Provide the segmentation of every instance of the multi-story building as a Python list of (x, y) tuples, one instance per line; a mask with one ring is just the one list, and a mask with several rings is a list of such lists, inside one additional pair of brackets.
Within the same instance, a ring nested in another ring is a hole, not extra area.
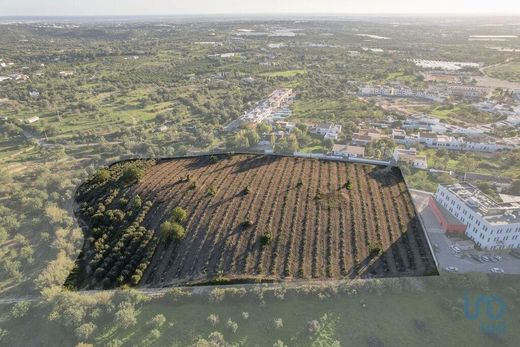
[(520, 203), (515, 202), (507, 203), (500, 203), (485, 194), (473, 185), (466, 182), (458, 184), (446, 185), (439, 185), (435, 195), (436, 201), (452, 214), (456, 218), (462, 223), (466, 225), (466, 229), (465, 234), (480, 247), (487, 250), (511, 249), (520, 247)]

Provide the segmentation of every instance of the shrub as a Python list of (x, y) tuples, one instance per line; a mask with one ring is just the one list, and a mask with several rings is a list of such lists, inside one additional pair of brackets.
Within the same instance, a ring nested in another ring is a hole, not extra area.
[(232, 320), (231, 319), (227, 319), (229, 320), (226, 323), (226, 327), (230, 329), (233, 333), (237, 333), (236, 332), (238, 328), (238, 324)]
[(184, 238), (186, 234), (186, 232), (183, 226), (176, 222), (175, 222), (166, 221), (162, 223), (160, 227), (160, 231), (164, 238), (169, 241), (174, 240), (180, 240)]
[(225, 297), (226, 293), (225, 289), (216, 287), (218, 288), (216, 288), (212, 289), (209, 296), (209, 301), (212, 303), (219, 303), (223, 301)]
[(186, 298), (188, 298), (192, 295), (189, 291), (179, 288), (173, 288), (169, 291), (169, 295), (174, 303), (182, 300)]
[(216, 188), (211, 185), (210, 187), (209, 185), (207, 192), (209, 196), (215, 196), (217, 192)]
[(116, 311), (115, 316), (115, 323), (124, 329), (127, 329), (133, 326), (137, 323), (135, 307), (132, 303), (125, 301), (120, 303), (118, 307), (118, 311)]
[(247, 195), (251, 193), (251, 188), (248, 186), (246, 186), (243, 190), (243, 192), (242, 190), (243, 195)]
[(210, 314), (207, 318), (208, 322), (213, 326), (216, 326), (214, 325), (218, 324), (219, 320), (219, 316), (215, 314)]
[(266, 231), (265, 231), (263, 235), (260, 238), (261, 245), (264, 246), (268, 244), (269, 244), (272, 239), (272, 234), (270, 230)]
[(75, 335), (80, 339), (87, 339), (93, 334), (97, 327), (94, 323), (88, 322), (90, 323), (85, 323), (81, 325), (75, 329)]
[(278, 329), (284, 328), (283, 327), (283, 322), (282, 318), (277, 318), (275, 319), (274, 319), (273, 323), (275, 328)]
[(303, 186), (303, 182), (301, 178), (298, 180), (296, 187), (297, 186), (299, 188)]
[(137, 285), (140, 281), (142, 277), (142, 275), (140, 274), (136, 274), (131, 277), (131, 282), (133, 285)]
[(163, 326), (166, 321), (166, 319), (164, 315), (162, 314), (158, 314), (154, 316), (147, 324), (152, 326), (156, 328), (161, 328), (159, 327)]
[(142, 200), (140, 196), (138, 195), (136, 195), (133, 202), (133, 209), (137, 210), (141, 208), (142, 206)]
[(155, 340), (160, 338), (161, 334), (159, 330), (157, 329), (152, 329), (149, 334), (148, 337), (148, 339)]
[(0, 227), (0, 243), (1, 243), (8, 239), (8, 235), (9, 236), (6, 229), (2, 227)]
[(370, 243), (369, 246), (369, 254), (372, 256), (377, 256), (382, 254), (383, 250), (381, 244), (377, 243)]
[(132, 164), (125, 168), (123, 172), (121, 177), (121, 181), (126, 184), (130, 184), (137, 183), (144, 173), (142, 169), (138, 168), (135, 164)]
[(307, 329), (306, 329), (308, 334), (312, 335), (316, 334), (320, 330), (321, 326), (318, 320), (312, 320), (307, 323)]
[(17, 303), (12, 307), (10, 312), (12, 317), (15, 318), (21, 318), (25, 316), (28, 312), (30, 308), (30, 302), (26, 301), (22, 301)]
[(219, 160), (217, 156), (213, 155), (211, 157), (210, 155), (210, 159), (209, 157), (211, 163), (213, 164), (217, 162), (219, 161), (217, 160)]
[(347, 180), (347, 181), (344, 185), (343, 187), (347, 190), (351, 190), (352, 189), (352, 185), (350, 181), (351, 180)]
[(175, 207), (172, 212), (172, 217), (173, 221), (180, 223), (186, 221), (187, 217), (187, 213), (183, 208), (179, 207)]
[(242, 222), (242, 226), (245, 228), (251, 227), (253, 224), (253, 222), (249, 220), (246, 220)]
[(98, 171), (95, 176), (94, 179), (97, 184), (100, 184), (105, 182), (111, 179), (111, 173), (109, 169), (103, 168)]

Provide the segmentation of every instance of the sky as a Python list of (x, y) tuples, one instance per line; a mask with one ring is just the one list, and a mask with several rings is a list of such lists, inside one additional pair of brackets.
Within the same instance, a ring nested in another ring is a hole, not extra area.
[(499, 14), (508, 15), (520, 15), (520, 0), (259, 0), (118, 0), (0, 0), (0, 16), (79, 16), (102, 15), (110, 16), (117, 15), (175, 15), (198, 14), (265, 14), (288, 13), (330, 14), (464, 14), (487, 15)]

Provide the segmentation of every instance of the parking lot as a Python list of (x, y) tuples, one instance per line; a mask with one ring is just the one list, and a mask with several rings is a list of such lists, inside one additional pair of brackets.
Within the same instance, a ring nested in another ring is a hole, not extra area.
[[(435, 256), (441, 269), (448, 267), (454, 267), (458, 269), (458, 272), (478, 272), (491, 273), (491, 268), (498, 268), (503, 269), (505, 274), (520, 274), (520, 260), (510, 255), (508, 251), (499, 252), (493, 251), (462, 250), (457, 253), (453, 248), (458, 240), (447, 237), (434, 215), (425, 202), (428, 195), (412, 192), (412, 196), (425, 226), (427, 235), (431, 242), (434, 249)], [(502, 258), (496, 262), (491, 260), (482, 262), (472, 257), (472, 255), (477, 257), (486, 256), (489, 258), (495, 255)]]

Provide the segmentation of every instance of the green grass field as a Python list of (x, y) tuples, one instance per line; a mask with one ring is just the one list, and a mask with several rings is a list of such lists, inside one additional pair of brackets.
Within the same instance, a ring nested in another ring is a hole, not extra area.
[[(497, 287), (488, 280), (482, 280), (483, 289), (472, 289), (468, 292), (470, 303), (474, 302), (476, 296), (483, 294), (499, 294), (507, 306), (503, 320), (507, 329), (496, 338), (486, 337), (481, 330), (481, 324), (494, 324), (483, 313), (475, 320), (466, 319), (464, 312), (465, 292), (467, 288), (475, 288), (475, 284), (455, 280), (448, 288), (443, 288), (446, 279), (437, 278), (429, 280), (425, 288), (414, 290), (375, 289), (372, 293), (346, 294), (335, 294), (327, 288), (301, 295), (289, 290), (282, 296), (274, 297), (272, 292), (265, 294), (264, 298), (245, 296), (226, 297), (223, 302), (210, 303), (206, 294), (196, 295), (180, 302), (173, 302), (169, 296), (138, 305), (136, 325), (125, 329), (115, 325), (110, 314), (103, 314), (96, 318), (89, 318), (98, 325), (93, 336), (86, 341), (97, 346), (106, 346), (115, 338), (127, 346), (187, 346), (215, 331), (222, 333), (227, 343), (234, 346), (272, 346), (279, 339), (289, 346), (331, 346), (334, 341), (340, 341), (341, 346), (367, 346), (370, 339), (383, 342), (385, 346), (474, 346), (507, 345), (513, 346), (520, 337), (517, 318), (518, 310), (513, 289), (506, 284)], [(82, 340), (74, 338), (73, 328), (62, 326), (55, 321), (49, 321), (50, 313), (43, 303), (32, 308), (29, 314), (17, 321), (7, 320), (9, 306), (3, 305), (0, 317), (0, 325), (10, 332), (20, 346), (38, 343), (42, 345), (63, 346), (74, 345)], [(149, 323), (156, 314), (163, 314), (166, 322), (158, 328), (159, 336), (152, 336), (154, 326)], [(308, 332), (309, 321), (318, 320), (320, 329), (318, 334), (313, 335)], [(236, 332), (227, 325), (228, 319), (237, 324)], [(207, 319), (211, 315), (218, 316), (218, 322), (213, 324)], [(281, 319), (282, 324), (275, 325), (275, 319)]]
[(301, 69), (297, 69), (295, 70), (275, 71), (271, 72), (261, 73), (260, 76), (269, 77), (293, 77), (299, 75), (303, 75), (307, 73), (307, 70)]
[(508, 63), (507, 63), (489, 67), (484, 69), (485, 73), (490, 77), (503, 79), (512, 82), (520, 82), (520, 61), (513, 61)]

